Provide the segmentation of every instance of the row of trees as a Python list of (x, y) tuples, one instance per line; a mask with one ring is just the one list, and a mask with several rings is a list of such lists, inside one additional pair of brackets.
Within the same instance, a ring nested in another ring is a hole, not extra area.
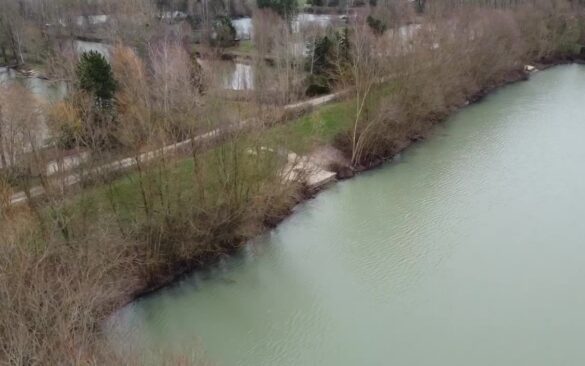
[[(427, 8), (427, 21), (406, 37), (392, 32), (383, 38), (360, 27), (355, 27), (353, 58), (351, 70), (356, 102), (354, 121), (351, 131), (338, 137), (337, 146), (346, 152), (355, 166), (367, 165), (393, 155), (426, 132), (433, 124), (442, 120), (455, 108), (459, 107), (494, 87), (523, 76), (524, 65), (536, 62), (552, 62), (580, 57), (580, 51), (585, 41), (585, 12), (581, 6), (569, 1), (530, 1), (516, 4), (504, 10), (464, 3), (450, 7), (437, 4)], [(392, 93), (373, 93), (377, 85), (391, 89)]]
[[(290, 24), (299, 11), (298, 0), (258, 0), (252, 4), (245, 2), (239, 7), (223, 0), (206, 0), (202, 2), (191, 0), (131, 0), (122, 2), (111, 0), (96, 2), (84, 0), (57, 0), (50, 2), (43, 0), (0, 0), (0, 5), (3, 10), (0, 16), (0, 62), (5, 64), (44, 63), (45, 60), (58, 57), (62, 50), (63, 40), (71, 39), (79, 36), (104, 39), (111, 41), (118, 40), (135, 47), (142, 47), (161, 35), (173, 33), (190, 42), (199, 39), (219, 46), (231, 46), (236, 38), (235, 30), (229, 19), (239, 15), (251, 15), (253, 7), (261, 10), (270, 9)], [(397, 26), (396, 18), (405, 14), (403, 1), (393, 0), (377, 7), (377, 21), (386, 26)], [(233, 12), (234, 7), (247, 9), (240, 12)], [(177, 14), (179, 10), (186, 16), (186, 20)]]

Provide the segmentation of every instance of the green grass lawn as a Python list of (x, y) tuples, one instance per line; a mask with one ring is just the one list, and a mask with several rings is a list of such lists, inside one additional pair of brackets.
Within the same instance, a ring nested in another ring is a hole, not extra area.
[[(315, 147), (332, 143), (337, 135), (346, 131), (350, 131), (355, 117), (355, 99), (351, 98), (325, 105), (305, 115), (272, 127), (253, 136), (255, 146), (264, 146), (276, 149), (280, 148), (295, 152), (300, 155), (309, 154)], [(135, 169), (123, 174), (108, 185), (100, 184), (85, 190), (83, 196), (99, 205), (109, 204), (108, 194), (114, 194), (118, 210), (122, 212), (123, 217), (132, 217), (131, 212), (142, 209), (139, 182), (139, 174)], [(184, 157), (172, 162), (164, 173), (167, 177), (171, 175), (177, 192), (183, 192), (190, 191), (189, 186), (194, 183), (194, 163), (192, 157)], [(397, 89), (395, 84), (386, 83), (378, 86), (372, 94), (368, 104), (380, 103), (384, 97), (391, 95)], [(204, 165), (200, 169), (212, 168), (216, 162), (218, 154), (228, 144), (217, 146), (203, 153), (199, 163)], [(218, 183), (212, 179), (206, 183), (212, 191), (215, 191), (214, 185)], [(238, 143), (247, 146), (254, 146), (245, 138)], [(148, 169), (151, 175), (156, 173), (157, 169)], [(240, 149), (240, 155), (247, 149)], [(220, 192), (222, 187), (217, 187)]]
[[(299, 154), (308, 154), (315, 146), (332, 143), (335, 137), (340, 133), (351, 130), (355, 119), (355, 98), (348, 98), (350, 99), (335, 102), (321, 107), (310, 113), (293, 120), (274, 127), (267, 132), (273, 144), (283, 146)], [(384, 99), (392, 95), (397, 89), (397, 84), (388, 82), (377, 85), (368, 98), (367, 104), (370, 108), (375, 109), (379, 103), (384, 103)]]
[[(244, 138), (240, 143), (240, 155), (246, 151), (245, 146), (266, 146), (274, 149), (281, 148), (292, 151), (301, 155), (310, 153), (315, 147), (333, 142), (336, 135), (351, 129), (354, 116), (354, 99), (349, 99), (335, 102), (321, 107), (303, 116), (275, 126), (253, 136), (254, 145)], [(113, 195), (118, 218), (123, 222), (130, 223), (142, 216), (143, 205), (141, 196), (139, 172), (134, 169), (123, 173), (108, 184), (99, 183), (82, 190), (82, 194), (73, 199), (75, 209), (91, 210), (110, 209), (111, 202), (110, 195)], [(188, 195), (194, 182), (194, 160), (190, 157), (184, 157), (172, 161), (163, 173), (166, 181), (172, 182), (174, 195)], [(218, 163), (218, 153), (221, 154), (222, 149), (230, 149), (229, 144), (217, 146), (203, 153), (199, 160), (200, 169), (214, 171), (213, 167)], [(218, 180), (211, 177), (205, 183), (211, 192), (220, 192), (222, 189)], [(148, 167), (148, 180), (156, 182), (161, 171)], [(194, 197), (182, 196), (186, 202), (191, 201)]]
[[(114, 179), (107, 183), (99, 183), (89, 186), (82, 190), (80, 194), (75, 196), (72, 201), (71, 209), (79, 212), (82, 210), (96, 213), (104, 209), (108, 210), (112, 208), (111, 202), (115, 202), (115, 208), (117, 212), (118, 219), (122, 222), (129, 222), (138, 215), (140, 216), (143, 209), (140, 187), (140, 173), (135, 169), (120, 173), (122, 175)], [(187, 185), (192, 182), (193, 158), (185, 158), (174, 161), (169, 164), (169, 172), (164, 172), (165, 178), (169, 178), (168, 175), (172, 175), (172, 181), (177, 184), (184, 187), (187, 192)], [(147, 178), (145, 182), (151, 181), (156, 181), (159, 170), (148, 168)]]
[[(140, 220), (145, 216), (144, 205), (141, 193), (141, 182), (150, 196), (172, 200), (172, 205), (198, 202), (196, 185), (200, 183), (205, 187), (206, 197), (213, 202), (220, 202), (226, 199), (224, 185), (235, 183), (235, 177), (250, 183), (261, 181), (262, 177), (276, 172), (275, 167), (282, 165), (284, 157), (271, 153), (260, 158), (256, 155), (248, 153), (248, 147), (255, 146), (245, 137), (236, 142), (221, 144), (203, 152), (198, 155), (196, 167), (193, 157), (187, 156), (170, 158), (163, 167), (156, 161), (149, 162), (142, 176), (136, 168), (126, 172), (122, 172), (120, 177), (113, 178), (107, 183), (99, 183), (88, 187), (72, 200), (74, 210), (87, 210), (98, 213), (100, 209), (110, 210), (114, 201), (118, 219), (122, 222), (131, 223), (135, 220)], [(154, 202), (153, 210), (157, 211), (164, 210), (158, 198), (152, 199), (148, 202)], [(195, 171), (205, 172), (200, 177), (201, 181), (196, 177)], [(258, 146), (270, 146), (262, 142)], [(159, 194), (159, 188), (166, 191)], [(224, 166), (225, 170), (217, 167)]]
[[(351, 102), (341, 101), (323, 107), (307, 115), (265, 131), (260, 137), (262, 140), (261, 145), (274, 148), (282, 147), (300, 154), (309, 153), (312, 148), (321, 144), (330, 143), (337, 134), (348, 129), (352, 122)], [(135, 169), (125, 173), (108, 184), (98, 184), (90, 188), (84, 189), (82, 193), (75, 201), (86, 208), (92, 206), (96, 209), (101, 206), (102, 208), (109, 207), (110, 203), (109, 195), (114, 195), (118, 213), (123, 221), (130, 220), (138, 211), (142, 209), (139, 180), (139, 173)], [(170, 180), (176, 185), (173, 190), (179, 192), (188, 192), (194, 178), (193, 174), (194, 164), (192, 157), (186, 157), (169, 163), (170, 170), (164, 172), (166, 179), (170, 173), (174, 177)], [(206, 164), (214, 164), (220, 146), (215, 148), (205, 152), (202, 158)], [(157, 169), (149, 169), (149, 177), (156, 180)], [(211, 180), (208, 184), (213, 185), (215, 181)]]
[(350, 128), (353, 121), (353, 109), (352, 100), (347, 101), (341, 101), (326, 105), (314, 111), (309, 114), (270, 129), (267, 133), (272, 144), (283, 146), (299, 154), (304, 154), (309, 153), (311, 149), (318, 145), (331, 143), (337, 134), (346, 131)]
[(234, 51), (235, 51), (243, 53), (249, 53), (253, 52), (255, 48), (253, 42), (250, 40), (244, 40), (240, 41), (237, 47), (235, 47)]

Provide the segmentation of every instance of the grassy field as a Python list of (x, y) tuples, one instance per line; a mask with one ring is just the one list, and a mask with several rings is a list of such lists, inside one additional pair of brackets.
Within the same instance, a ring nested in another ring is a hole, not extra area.
[(239, 42), (238, 46), (234, 48), (234, 52), (235, 51), (243, 53), (251, 53), (253, 52), (255, 48), (253, 42), (250, 40), (243, 40)]
[[(282, 146), (285, 146), (299, 154), (307, 154), (316, 146), (333, 143), (335, 137), (342, 133), (351, 131), (355, 118), (355, 98), (351, 97), (350, 98), (334, 102), (321, 107), (310, 113), (293, 120), (274, 127), (267, 132), (273, 142)], [(386, 98), (392, 95), (397, 89), (398, 85), (394, 82), (386, 82), (376, 86), (370, 95), (367, 102), (368, 108), (374, 109)]]
[(315, 146), (331, 143), (337, 134), (349, 130), (353, 121), (353, 102), (345, 100), (324, 106), (306, 115), (280, 125), (274, 127), (266, 132), (273, 144), (284, 146), (298, 154), (308, 154)]
[[(259, 146), (265, 146), (276, 150), (281, 148), (301, 154), (308, 154), (315, 147), (332, 142), (336, 135), (350, 128), (352, 121), (352, 101), (339, 101), (325, 106), (309, 114), (266, 130), (252, 137), (240, 137), (236, 147), (231, 143), (219, 145), (199, 155), (196, 168), (193, 157), (186, 156), (172, 158), (163, 165), (156, 162), (151, 163), (142, 174), (136, 168), (116, 178), (96, 182), (82, 190), (71, 201), (72, 205), (68, 209), (73, 216), (80, 216), (82, 209), (86, 214), (115, 210), (118, 224), (130, 227), (146, 218), (142, 194), (145, 189), (150, 197), (148, 201), (155, 202), (153, 210), (162, 210), (166, 199), (175, 205), (179, 202), (197, 203), (196, 190), (192, 188), (197, 184), (204, 184), (208, 197), (218, 202), (223, 198), (214, 193), (222, 192), (225, 179), (218, 167), (225, 163), (226, 153), (230, 159), (239, 154), (240, 163), (250, 166), (259, 164), (257, 158), (245, 152)], [(274, 156), (272, 160), (263, 159), (260, 163), (266, 165), (265, 170), (276, 164), (282, 164), (282, 157)], [(196, 173), (197, 168), (212, 173), (206, 174), (203, 182), (196, 182)], [(157, 193), (156, 190), (171, 184), (167, 193)], [(256, 170), (259, 180), (263, 172)], [(249, 176), (247, 181), (253, 181), (255, 177)], [(242, 171), (255, 170), (241, 167)], [(159, 200), (151, 198), (160, 194)]]
[[(301, 155), (309, 154), (316, 147), (332, 143), (337, 135), (351, 130), (354, 119), (354, 98), (335, 102), (321, 107), (305, 115), (269, 128), (255, 135), (253, 139), (240, 138), (240, 144), (252, 146), (259, 145), (275, 149), (285, 149)], [(122, 218), (129, 219), (137, 214), (133, 211), (141, 209), (140, 202), (140, 175), (138, 171), (133, 170), (107, 184), (99, 184), (83, 194), (82, 202), (86, 205), (90, 202), (101, 205), (115, 202)], [(165, 179), (176, 183), (174, 190), (188, 192), (194, 178), (193, 172), (195, 168), (193, 158), (189, 157), (179, 157), (170, 161), (164, 169)], [(219, 145), (200, 155), (198, 165), (215, 166), (224, 146)], [(393, 86), (385, 85), (377, 89), (372, 97), (372, 103), (378, 102), (382, 96), (387, 96), (395, 90)], [(219, 184), (217, 180), (210, 179), (206, 184), (214, 191), (212, 185)], [(240, 154), (247, 148), (240, 146)], [(161, 174), (161, 169), (154, 169), (156, 173)], [(147, 177), (152, 181), (157, 177)], [(185, 197), (186, 201), (192, 197)]]

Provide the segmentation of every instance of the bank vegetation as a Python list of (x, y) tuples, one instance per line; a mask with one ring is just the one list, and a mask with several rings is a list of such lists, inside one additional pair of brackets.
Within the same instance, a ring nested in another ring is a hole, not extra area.
[[(361, 170), (376, 165), (428, 134), (430, 127), (464, 105), (476, 101), (493, 88), (528, 77), (524, 65), (542, 66), (581, 60), (585, 34), (585, 14), (580, 3), (561, 0), (542, 1), (477, 2), (443, 0), (432, 4), (416, 2), (416, 9), (402, 4), (370, 4), (355, 12), (344, 29), (315, 30), (306, 37), (308, 51), (301, 58), (290, 48), (289, 10), (254, 9), (257, 32), (253, 39), (256, 89), (249, 91), (245, 103), (232, 104), (209, 87), (209, 80), (220, 76), (199, 66), (192, 45), (173, 32), (137, 44), (125, 41), (133, 32), (124, 32), (107, 58), (94, 52), (59, 61), (60, 73), (70, 80), (68, 97), (57, 103), (42, 103), (21, 85), (0, 85), (0, 215), (0, 365), (85, 365), (140, 364), (139, 355), (119, 355), (103, 335), (104, 320), (136, 296), (167, 284), (179, 275), (233, 253), (247, 240), (279, 222), (307, 194), (301, 178), (293, 179), (283, 172), (290, 150), (302, 154), (322, 144), (333, 145), (345, 155), (346, 164), (335, 169)], [(315, 93), (345, 90), (344, 99), (300, 117), (288, 113), (283, 106), (305, 94), (309, 88)], [(195, 364), (201, 361), (169, 355), (169, 364)], [(48, 146), (40, 136), (44, 128), (50, 129), (54, 142)], [(29, 198), (14, 206), (10, 199), (19, 191)], [(277, 55), (269, 66), (265, 61), (268, 54)], [(131, 164), (112, 164), (123, 159)]]

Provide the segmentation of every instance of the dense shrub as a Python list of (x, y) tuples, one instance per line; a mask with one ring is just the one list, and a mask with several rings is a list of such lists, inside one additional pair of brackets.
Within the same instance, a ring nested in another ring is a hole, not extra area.
[(2, 214), (0, 224), (2, 235), (0, 242), (0, 336), (2, 343), (0, 350), (0, 363), (10, 365), (59, 365), (126, 364), (116, 357), (99, 335), (99, 324), (117, 308), (130, 298), (132, 289), (139, 283), (136, 270), (140, 260), (133, 254), (132, 243), (126, 238), (122, 238), (105, 216), (87, 226), (76, 220), (71, 225), (70, 237), (66, 240), (54, 224), (54, 215), (50, 216), (41, 211), (34, 212), (26, 209)]
[[(404, 41), (405, 34), (390, 34), (392, 41), (382, 37), (372, 41), (365, 32), (358, 32), (359, 37), (354, 39), (355, 59), (362, 61), (352, 64), (353, 83), (357, 85), (356, 97), (358, 101), (353, 129), (348, 134), (337, 138), (338, 145), (345, 151), (351, 151), (352, 162), (357, 165), (366, 164), (392, 155), (408, 144), (411, 139), (419, 139), (433, 123), (443, 120), (454, 108), (478, 99), (493, 87), (524, 78), (523, 65), (540, 61), (552, 62), (578, 56), (585, 29), (583, 9), (562, 1), (543, 1), (507, 10), (474, 7), (462, 3), (458, 6), (438, 9), (433, 7), (433, 17), (407, 35), (408, 43)], [(388, 92), (371, 92), (376, 84)], [(371, 27), (373, 22), (368, 18), (367, 23)]]
[(318, 38), (313, 42), (309, 44), (309, 50), (313, 50), (307, 60), (305, 68), (309, 72), (309, 76), (307, 80), (307, 85), (306, 95), (311, 96), (327, 93), (331, 90), (333, 85), (339, 77), (340, 69), (349, 62), (350, 46), (347, 27), (343, 31), (334, 32)]
[(222, 47), (226, 47), (233, 46), (236, 40), (236, 30), (232, 23), (231, 19), (228, 16), (222, 15), (216, 17), (213, 24), (213, 32), (211, 42), (214, 45)]
[(367, 18), (367, 23), (368, 25), (372, 30), (375, 34), (381, 35), (385, 32), (387, 28), (386, 26), (381, 20), (373, 18), (370, 14)]

